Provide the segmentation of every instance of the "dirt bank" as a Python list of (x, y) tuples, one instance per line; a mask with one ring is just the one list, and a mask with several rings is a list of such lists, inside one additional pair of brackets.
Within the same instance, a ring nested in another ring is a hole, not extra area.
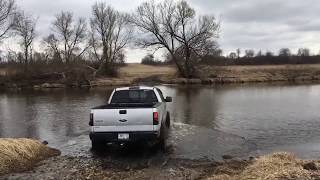
[[(238, 83), (263, 82), (320, 82), (320, 64), (292, 65), (272, 65), (250, 66), (201, 66), (199, 69), (198, 78), (192, 79), (179, 78), (176, 69), (173, 65), (159, 66), (154, 66), (138, 64), (129, 64), (120, 68), (119, 75), (117, 78), (99, 78), (92, 80), (84, 80), (80, 82), (64, 82), (63, 80), (59, 80), (47, 82), (44, 80), (35, 80), (32, 82), (13, 82), (1, 83), (1, 74), (0, 77), (0, 87), (15, 88), (36, 88), (34, 89), (49, 88), (81, 87), (126, 86), (130, 85), (151, 83), (180, 84), (215, 84)], [(0, 72), (5, 73), (3, 69)]]
[(291, 153), (281, 152), (283, 153), (276, 153), (269, 155), (263, 156), (252, 161), (246, 167), (239, 169), (235, 168), (231, 163), (231, 167), (228, 163), (220, 167), (218, 167), (214, 173), (207, 179), (214, 180), (237, 180), (260, 179), (296, 179), (302, 180), (307, 179), (318, 179), (320, 176), (319, 166), (319, 162), (315, 161), (305, 161), (298, 159)]
[(130, 162), (126, 164), (104, 158), (85, 158), (61, 156), (40, 162), (34, 170), (28, 172), (16, 174), (12, 174), (2, 177), (6, 179), (155, 179), (210, 179), (214, 180), (259, 179), (316, 179), (320, 177), (319, 162), (313, 161), (305, 161), (298, 159), (293, 155), (289, 153), (275, 153), (275, 154), (264, 156), (256, 159), (246, 160), (239, 160), (227, 159), (222, 162), (215, 162), (203, 160), (185, 160), (171, 159), (161, 160), (155, 159), (139, 164)]
[(57, 157), (50, 160), (44, 161), (39, 164), (40, 166), (36, 168), (32, 171), (20, 174), (12, 174), (4, 177), (10, 179), (85, 179), (151, 179), (155, 178), (160, 179), (174, 179), (178, 178), (182, 179), (189, 178), (195, 179), (204, 177), (209, 173), (213, 173), (213, 170), (218, 164), (212, 162), (198, 161), (199, 162), (183, 160), (170, 160), (166, 162), (147, 162), (132, 167), (130, 166), (125, 166), (116, 162), (100, 159), (95, 159), (67, 157), (61, 156), (62, 157)]
[(137, 64), (128, 64), (127, 66), (120, 69), (120, 74), (119, 78), (101, 78), (92, 82), (92, 85), (97, 86), (124, 85), (129, 85), (143, 83), (155, 83), (178, 84), (214, 84), (237, 83), (264, 82), (313, 82), (311, 81), (320, 82), (320, 65), (316, 64), (308, 65), (272, 65), (250, 66), (201, 66), (199, 72), (199, 78), (193, 79), (178, 78), (175, 66), (152, 66)]
[(320, 179), (320, 161), (303, 160), (299, 159), (290, 153), (276, 153), (255, 158), (243, 159), (235, 158), (229, 155), (224, 155), (222, 160), (218, 161), (206, 159), (189, 159), (175, 158), (170, 155), (170, 147), (167, 152), (163, 152), (155, 148), (136, 148), (139, 146), (117, 147), (108, 147), (97, 152), (92, 152), (92, 155), (67, 155), (57, 156), (59, 152), (50, 148), (36, 140), (26, 139), (0, 139), (0, 146), (1, 174), (0, 179), (155, 179), (201, 179), (224, 180), (269, 179)]

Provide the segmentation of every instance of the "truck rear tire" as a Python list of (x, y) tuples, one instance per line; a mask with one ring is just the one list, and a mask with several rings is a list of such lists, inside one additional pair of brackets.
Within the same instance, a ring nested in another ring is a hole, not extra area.
[(167, 132), (163, 126), (162, 126), (160, 130), (160, 135), (158, 145), (159, 149), (163, 151), (164, 153), (166, 150), (166, 146)]
[(159, 148), (161, 151), (166, 152), (166, 140), (161, 139), (159, 143)]
[(91, 140), (92, 148), (92, 150), (100, 150), (104, 147), (105, 143), (101, 142), (102, 141)]
[(169, 129), (171, 125), (170, 119), (170, 115), (168, 111), (167, 113), (166, 120), (166, 124)]

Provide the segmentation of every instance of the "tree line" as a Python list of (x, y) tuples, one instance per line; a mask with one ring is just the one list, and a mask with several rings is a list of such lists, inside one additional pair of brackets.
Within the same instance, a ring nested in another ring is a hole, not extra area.
[[(296, 54), (292, 53), (290, 49), (288, 48), (281, 48), (278, 53), (278, 56), (284, 57), (295, 56), (311, 56), (310, 49), (306, 48), (299, 48)], [(261, 50), (256, 53), (255, 52), (253, 49), (248, 49), (244, 50), (244, 55), (241, 57), (250, 58), (262, 56), (267, 56), (271, 57), (272, 56), (276, 56), (273, 52), (269, 51), (265, 52), (267, 53), (262, 53), (262, 51)], [(235, 59), (239, 59), (241, 56), (241, 49), (239, 48), (235, 51), (237, 52), (230, 52), (230, 55), (229, 53), (228, 58)], [(218, 53), (218, 56), (221, 56), (222, 52), (221, 50), (219, 55)]]
[(117, 10), (103, 2), (97, 2), (92, 5), (92, 12), (90, 18), (75, 18), (72, 12), (64, 11), (57, 13), (51, 25), (51, 31), (47, 36), (42, 38), (41, 45), (44, 51), (36, 52), (33, 47), (35, 39), (38, 35), (36, 31), (37, 19), (18, 8), (17, 3), (13, 0), (0, 0), (0, 43), (9, 37), (16, 37), (21, 48), (21, 52), (10, 51), (5, 53), (5, 57), (0, 58), (2, 62), (23, 64), (24, 72), (31, 72), (30, 67), (33, 63), (41, 61), (44, 64), (48, 64), (53, 63), (67, 66), (81, 62), (94, 70), (94, 74), (111, 75), (115, 75), (120, 64), (124, 63), (125, 57), (125, 48), (132, 45), (156, 51), (163, 48), (183, 77), (192, 77), (196, 72), (196, 66), (201, 60), (201, 58), (209, 54), (218, 47), (216, 40), (219, 34), (219, 24), (214, 16), (207, 15), (201, 16), (196, 14), (195, 10), (184, 0), (178, 1), (166, 1), (159, 3), (152, 1), (145, 2), (138, 6), (134, 13), (124, 13)]
[(310, 49), (306, 48), (299, 48), (296, 53), (292, 53), (292, 51), (288, 48), (281, 48), (278, 53), (274, 53), (270, 51), (262, 52), (261, 50), (257, 52), (251, 49), (247, 49), (242, 52), (239, 47), (235, 52), (231, 52), (226, 56), (222, 56), (222, 50), (217, 51), (217, 54), (203, 57), (201, 62), (202, 64), (219, 65), (269, 65), (292, 64), (316, 64), (320, 63), (320, 55), (313, 55), (310, 53)]
[[(229, 65), (307, 63), (320, 63), (318, 56), (310, 56), (310, 50), (302, 47), (295, 56), (288, 48), (284, 48), (279, 51), (278, 56), (271, 52), (262, 53), (249, 49), (242, 52), (240, 48), (225, 57), (217, 42), (220, 31), (220, 23), (213, 15), (197, 15), (196, 11), (184, 0), (175, 1), (171, 0), (158, 3), (154, 1), (148, 1), (140, 4), (133, 13), (124, 13), (117, 10), (103, 2), (95, 2), (91, 8), (91, 16), (86, 18), (82, 17), (76, 18), (72, 12), (66, 11), (57, 12), (51, 24), (50, 32), (42, 38), (40, 45), (42, 50), (38, 52), (34, 49), (35, 39), (38, 35), (36, 30), (37, 24), (37, 18), (25, 12), (19, 8), (15, 0), (0, 0), (0, 43), (13, 36), (18, 40), (21, 51), (17, 52), (9, 50), (0, 58), (1, 63), (19, 65), (25, 74), (29, 74), (44, 68), (47, 71), (68, 70), (72, 67), (84, 67), (89, 69), (93, 76), (100, 75), (115, 76), (119, 67), (125, 62), (125, 49), (134, 46), (154, 51), (162, 49), (165, 53), (165, 63), (175, 65), (182, 77), (191, 78), (197, 75), (200, 64)], [(153, 54), (148, 54), (142, 61), (146, 64), (163, 64), (160, 60), (155, 60)]]

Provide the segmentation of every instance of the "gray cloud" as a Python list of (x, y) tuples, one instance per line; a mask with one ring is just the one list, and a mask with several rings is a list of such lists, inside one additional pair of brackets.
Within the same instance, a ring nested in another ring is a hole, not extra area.
[(294, 50), (294, 51), (300, 47), (309, 47), (314, 53), (318, 53), (320, 48), (319, 41), (317, 38), (320, 34), (320, 23), (318, 19), (320, 15), (320, 2), (316, 0), (280, 0), (269, 0), (265, 1), (249, 0), (234, 1), (228, 0), (219, 3), (218, 0), (208, 1), (210, 0), (193, 0), (192, 3), (207, 13), (218, 13), (222, 18), (222, 38), (220, 39), (220, 43), (226, 52), (233, 51), (238, 47), (244, 49), (249, 48), (257, 50), (271, 50), (276, 52), (279, 48), (288, 47)]
[[(187, 0), (197, 11), (198, 14), (212, 14), (218, 17), (222, 23), (221, 36), (219, 43), (226, 53), (233, 51), (237, 48), (245, 49), (266, 50), (276, 51), (284, 46), (290, 48), (294, 51), (300, 47), (306, 47), (311, 48), (314, 53), (317, 53), (320, 48), (320, 20), (317, 19), (320, 17), (320, 2), (317, 0), (270, 0), (263, 1), (255, 0)], [(38, 18), (38, 30), (40, 37), (49, 34), (50, 30), (50, 25), (55, 15), (62, 10), (72, 11), (78, 17), (84, 17), (89, 19), (91, 14), (91, 6), (96, 2), (93, 0), (17, 0), (20, 7)], [(143, 0), (109, 0), (108, 3), (117, 9), (128, 12), (132, 12)], [(138, 62), (146, 52), (139, 50), (128, 50), (128, 60)]]

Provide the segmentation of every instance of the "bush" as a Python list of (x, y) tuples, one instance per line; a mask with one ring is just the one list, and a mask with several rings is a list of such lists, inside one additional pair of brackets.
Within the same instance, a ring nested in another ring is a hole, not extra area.
[(141, 64), (150, 65), (160, 65), (164, 64), (163, 62), (159, 60), (155, 60), (154, 56), (155, 55), (150, 54), (146, 55), (141, 61)]

